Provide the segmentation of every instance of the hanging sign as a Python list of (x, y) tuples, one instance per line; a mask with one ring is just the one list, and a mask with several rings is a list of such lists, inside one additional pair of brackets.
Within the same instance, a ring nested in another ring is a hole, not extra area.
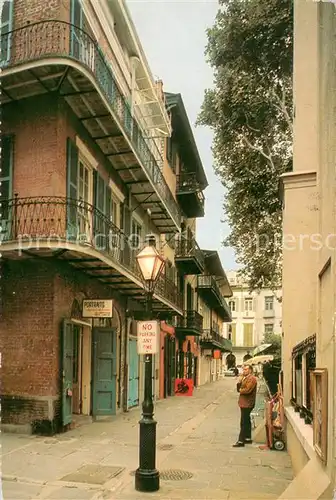
[(138, 321), (137, 326), (137, 334), (138, 340), (137, 344), (138, 348), (138, 354), (155, 354), (159, 351), (160, 325), (158, 321)]
[(83, 318), (112, 318), (113, 304), (113, 300), (87, 299), (83, 300), (82, 315)]

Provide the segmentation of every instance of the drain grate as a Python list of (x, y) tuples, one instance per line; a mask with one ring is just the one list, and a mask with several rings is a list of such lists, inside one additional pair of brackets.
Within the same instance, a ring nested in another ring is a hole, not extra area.
[(167, 451), (173, 449), (173, 445), (169, 444), (163, 444), (158, 446), (158, 449), (162, 451)]
[(161, 471), (160, 472), (160, 477), (162, 480), (171, 481), (178, 481), (185, 480), (189, 479), (193, 477), (193, 474), (187, 471), (176, 469), (169, 469)]
[(80, 483), (93, 484), (102, 485), (111, 479), (119, 475), (124, 469), (124, 467), (114, 466), (105, 466), (99, 465), (87, 464), (82, 467), (76, 471), (63, 477), (61, 481)]
[[(193, 476), (193, 474), (187, 471), (176, 469), (166, 469), (168, 470), (164, 470), (160, 471), (160, 479), (164, 481), (179, 481), (191, 479)], [(135, 471), (131, 471), (129, 475), (134, 476), (135, 475)]]

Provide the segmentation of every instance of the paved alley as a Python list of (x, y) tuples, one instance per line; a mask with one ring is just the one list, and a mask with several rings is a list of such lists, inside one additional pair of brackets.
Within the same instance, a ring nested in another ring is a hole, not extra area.
[(157, 403), (155, 415), (158, 422), (157, 433), (157, 465), (162, 475), (160, 492), (150, 494), (139, 494), (134, 489), (134, 472), (138, 464), (138, 431), (139, 409), (108, 419), (83, 426), (67, 433), (50, 438), (9, 434), (2, 434), (2, 461), (3, 495), (6, 500), (37, 499), (72, 500), (98, 500), (121, 499), (126, 500), (151, 498), (170, 499), (240, 499), (244, 500), (275, 499), (285, 490), (292, 477), (291, 463), (286, 452), (262, 450), (256, 445), (250, 445), (242, 449), (232, 449), (232, 443), (236, 441), (239, 413), (235, 388), (235, 379), (228, 378), (210, 385), (199, 387), (192, 398), (174, 397)]

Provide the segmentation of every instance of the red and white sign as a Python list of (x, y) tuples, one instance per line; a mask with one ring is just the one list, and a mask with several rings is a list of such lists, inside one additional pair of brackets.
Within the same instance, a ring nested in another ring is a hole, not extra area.
[(137, 325), (137, 334), (138, 340), (137, 344), (138, 348), (138, 354), (157, 354), (159, 346), (160, 330), (160, 325), (158, 321), (139, 321)]

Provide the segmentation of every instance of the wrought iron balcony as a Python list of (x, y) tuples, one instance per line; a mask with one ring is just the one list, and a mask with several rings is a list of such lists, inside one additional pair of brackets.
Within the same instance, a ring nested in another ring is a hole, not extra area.
[(221, 292), (215, 277), (208, 275), (202, 275), (197, 277), (197, 289), (199, 294), (209, 307), (216, 311), (219, 316), (225, 321), (232, 321), (231, 311), (226, 301)]
[(228, 351), (228, 352), (232, 350), (232, 342), (227, 339), (223, 337), (213, 329), (211, 328), (203, 330), (201, 337), (201, 343), (203, 347), (215, 348), (219, 348), (223, 351)]
[(183, 317), (178, 317), (176, 331), (176, 333), (185, 336), (201, 335), (203, 327), (203, 316), (199, 314), (196, 310), (188, 310), (184, 312)]
[[(137, 121), (131, 112), (130, 106), (120, 90), (114, 77), (112, 68), (96, 41), (92, 39), (88, 33), (73, 25), (59, 20), (49, 20), (27, 25), (1, 35), (1, 60), (2, 104), (33, 95), (50, 92), (63, 96), (106, 156), (113, 159), (113, 165), (138, 199), (140, 203), (150, 198), (155, 208), (161, 207), (158, 226), (165, 233), (167, 229), (180, 228), (181, 217), (179, 207), (161, 171), (162, 163), (162, 155), (158, 150), (155, 140), (145, 136)], [(132, 165), (132, 177), (125, 166)], [(22, 86), (16, 83), (21, 80)], [(34, 62), (36, 67), (29, 64)], [(15, 75), (11, 70), (15, 68)]]
[(205, 261), (204, 255), (202, 251), (194, 238), (187, 238), (180, 236), (177, 241), (176, 245), (175, 254), (175, 262), (181, 273), (188, 275), (196, 275), (200, 274), (204, 271)]
[(177, 182), (176, 195), (179, 203), (185, 215), (189, 218), (200, 217), (204, 217), (204, 197), (201, 186), (197, 178), (197, 174), (194, 172), (191, 173), (187, 172), (181, 172), (177, 177)]
[[(135, 256), (139, 250), (132, 247), (133, 239), (117, 227), (101, 212), (93, 206), (83, 201), (59, 197), (28, 198), (5, 200), (1, 201), (2, 215), (0, 234), (1, 250), (3, 254), (28, 255), (42, 255), (61, 258), (100, 280), (105, 284), (113, 286), (121, 293), (140, 301), (144, 296), (140, 271), (135, 260)], [(155, 287), (156, 306), (158, 300), (164, 303), (166, 307), (182, 313), (182, 294), (178, 292), (176, 284), (167, 279), (166, 274), (162, 274)]]

